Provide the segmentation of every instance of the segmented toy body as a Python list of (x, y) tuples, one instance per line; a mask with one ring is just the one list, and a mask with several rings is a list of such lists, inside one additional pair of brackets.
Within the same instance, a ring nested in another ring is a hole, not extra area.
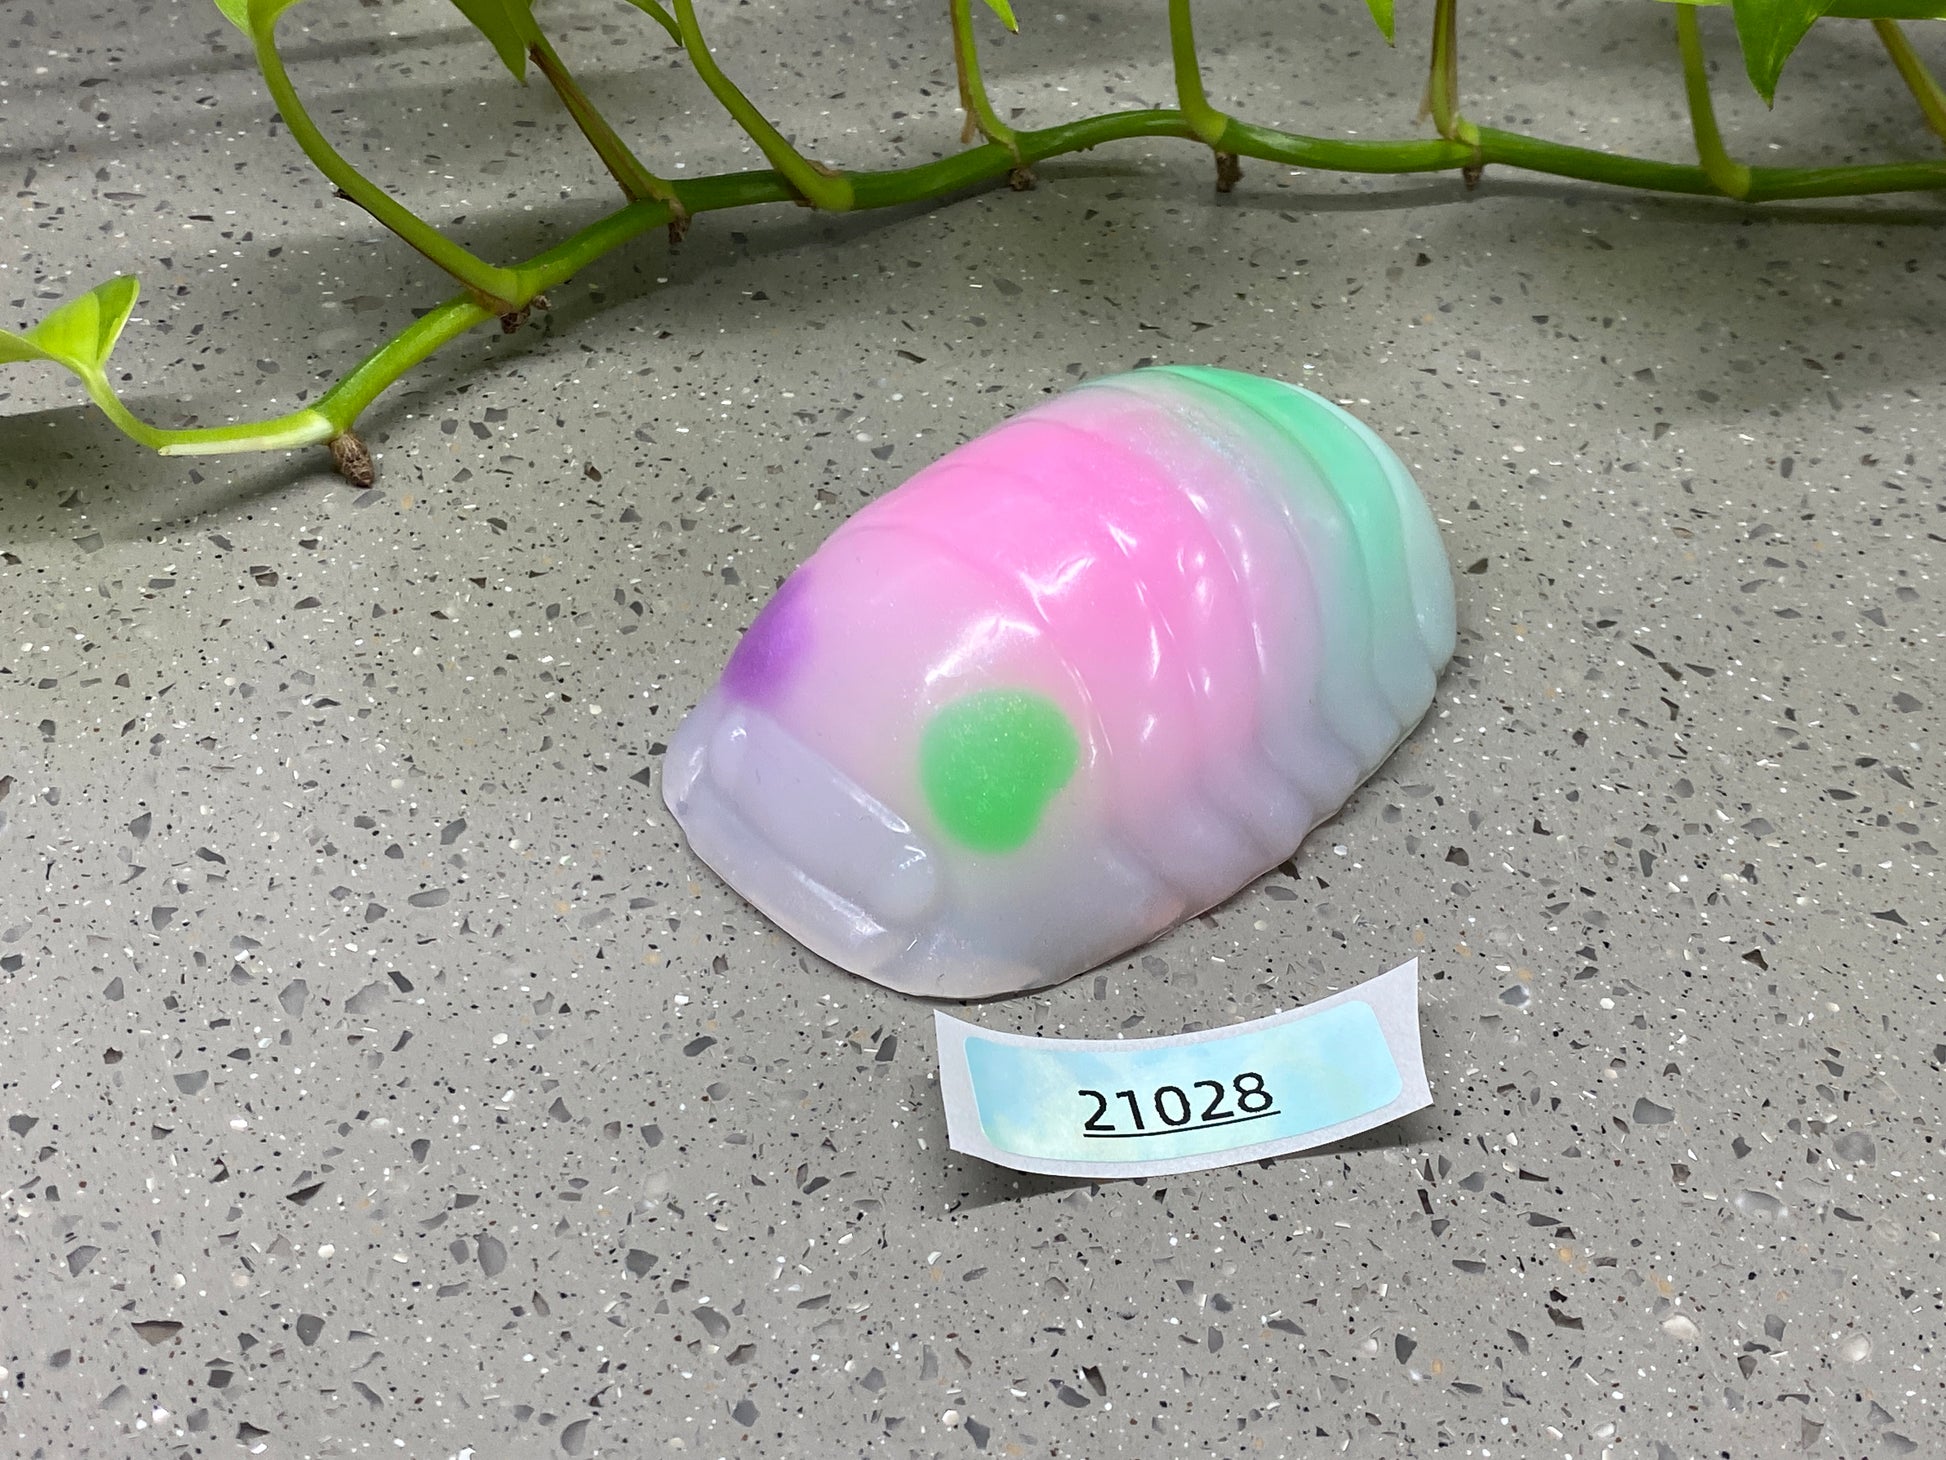
[(1326, 400), (1278, 381), (1220, 370), (1170, 366), (1096, 381), (1040, 405), (942, 458), (841, 526), (760, 612), (711, 692), (675, 733), (665, 765), (665, 796), (698, 854), (779, 925), (823, 956), (877, 981), (918, 993), (970, 998), (1055, 982), (1115, 956), (1227, 897), (1292, 854), (1309, 828), (1330, 816), (1424, 714), (1455, 641), (1452, 577), (1431, 515), (1402, 463), (1367, 427)]

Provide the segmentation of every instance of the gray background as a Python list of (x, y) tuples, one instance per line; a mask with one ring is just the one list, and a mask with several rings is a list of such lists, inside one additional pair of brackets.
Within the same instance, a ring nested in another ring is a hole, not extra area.
[[(0, 806), (0, 1448), (17, 1455), (1186, 1455), (1887, 1456), (1942, 1453), (1939, 881), (1941, 212), (1925, 200), (1756, 211), (1522, 178), (1355, 180), (1253, 164), (1227, 199), (1198, 148), (1156, 141), (1047, 164), (1038, 190), (840, 220), (786, 208), (706, 216), (673, 257), (658, 238), (590, 270), (515, 337), (471, 336), (412, 377), (366, 418), (382, 477), (362, 493), (326, 474), (321, 455), (161, 460), (125, 442), (45, 368), (0, 377), (0, 746), (12, 791)], [(988, 1026), (1055, 1035), (1160, 1034), (1285, 1009), (1420, 954), (1432, 1109), (1329, 1152), (1142, 1185), (1016, 1177), (946, 1150), (925, 1004), (837, 973), (771, 931), (686, 853), (655, 794), (656, 751), (778, 579), (866, 497), (1052, 389), (1153, 358), (1280, 372), (1352, 404), (1421, 476), (1459, 570), (1461, 649), (1421, 730), (1293, 863), (1140, 955), (1048, 992), (976, 1007)], [(0, 18), (0, 306), (15, 329), (111, 272), (139, 271), (146, 291), (116, 360), (137, 408), (168, 424), (287, 409), (448, 287), (321, 182), (277, 125), (241, 39), (201, 0), (101, 10), (16, 0)], [(541, 85), (518, 90), (448, 8), (317, 3), (284, 26), (298, 84), (350, 155), (483, 252), (516, 257), (607, 205), (608, 188)], [(814, 155), (878, 166), (950, 151), (959, 125), (939, 6), (702, 6), (727, 65)], [(1687, 155), (1668, 13), (1656, 5), (1484, 7), (1462, 42), (1469, 111), (1567, 140)], [(1369, 136), (1411, 133), (1428, 15), (1404, 5), (1398, 53), (1340, 4), (1202, 9), (1212, 98), (1256, 119)], [(1735, 145), (1757, 160), (1874, 159), (1936, 152), (1864, 25), (1827, 23), (1792, 65), (1774, 116), (1746, 94), (1720, 12), (1706, 16)], [(1160, 6), (1025, 7), (1018, 41), (984, 23), (997, 102), (1031, 122), (1169, 98)], [(544, 8), (564, 50), (654, 164), (695, 176), (755, 160), (642, 16), (580, 0)]]

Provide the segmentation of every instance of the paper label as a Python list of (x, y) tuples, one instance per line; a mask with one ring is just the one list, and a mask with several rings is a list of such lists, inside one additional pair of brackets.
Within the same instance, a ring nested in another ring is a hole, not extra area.
[(1237, 1025), (1145, 1040), (1043, 1039), (993, 1031), (935, 1012), (949, 1143), (954, 1150), (1015, 1169), (1051, 1174), (1108, 1178), (1179, 1172), (1245, 1162), (1321, 1146), (1430, 1105), (1418, 1030), (1417, 959), (1310, 1006)]

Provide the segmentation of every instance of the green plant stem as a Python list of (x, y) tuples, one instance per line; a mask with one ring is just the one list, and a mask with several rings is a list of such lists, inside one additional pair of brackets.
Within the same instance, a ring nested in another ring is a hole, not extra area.
[(846, 177), (814, 165), (799, 153), (718, 67), (696, 21), (693, 0), (674, 0), (675, 14), (686, 51), (695, 70), (718, 101), (746, 131), (772, 166), (794, 186), (799, 196), (814, 206), (842, 212), (854, 206), (852, 182)]
[(1751, 182), (1744, 201), (1753, 203), (1821, 198), (1853, 197), (1881, 193), (1946, 189), (1946, 169), (1937, 163), (1921, 162), (1816, 168), (1789, 168), (1751, 167), (1748, 171)]
[(1942, 139), (1946, 139), (1946, 94), (1916, 53), (1897, 21), (1878, 17), (1872, 21), (1875, 31), (1891, 59), (1916, 100), (1930, 129)]
[(544, 37), (529, 48), (530, 58), (554, 89), (583, 134), (629, 200), (654, 199), (675, 204), (676, 196), (670, 183), (646, 169), (587, 96), (551, 44)]
[[(1458, 106), (1458, 53), (1456, 0), (1437, 0), (1426, 99), (1426, 105), (1441, 136), (1471, 146), (1477, 146), (1480, 130), (1462, 115)], [(1482, 160), (1476, 157), (1474, 167), (1478, 168)]]
[[(308, 408), (266, 421), (207, 428), (162, 429), (143, 427), (158, 438), (157, 449), (164, 455), (221, 454), (319, 444), (351, 430), (364, 409), (402, 376), (446, 344), (473, 329), (499, 317), (465, 292), (428, 311), (364, 358)], [(664, 224), (670, 215), (665, 203), (631, 205), (654, 210)]]
[[(317, 410), (333, 424), (334, 434), (350, 430), (366, 407), (399, 378), (454, 339), (497, 318), (465, 294), (447, 300), (416, 320), (368, 355), (318, 399)], [(665, 223), (669, 215), (666, 205), (653, 202), (630, 206), (656, 209)]]
[(149, 442), (161, 455), (212, 455), (288, 449), (325, 443), (341, 433), (324, 414), (314, 409), (306, 409), (269, 419), (218, 427), (174, 429), (147, 427), (153, 438)]
[[(1700, 196), (1721, 196), (1722, 188), (1702, 167), (1596, 151), (1482, 127), (1476, 145), (1436, 138), (1390, 141), (1319, 138), (1230, 121), (1222, 136), (1227, 151), (1299, 168), (1379, 174), (1437, 173), (1480, 162), (1616, 186)], [(101, 407), (129, 435), (170, 455), (281, 449), (324, 442), (348, 431), (378, 396), (452, 340), (498, 317), (468, 291), (447, 300), (368, 354), (309, 408), (263, 421), (176, 430), (159, 429), (132, 416), (102, 381), (88, 385)], [(1004, 181), (1015, 168), (1119, 141), (1145, 139), (1204, 140), (1185, 113), (1175, 108), (1114, 112), (1014, 135), (1020, 154), (991, 142), (913, 167), (851, 173), (852, 206), (862, 210), (939, 200)], [(1946, 160), (1825, 168), (1747, 168), (1747, 201), (1824, 198), (1946, 189)], [(560, 285), (597, 260), (671, 221), (670, 204), (646, 199), (626, 205), (509, 271), (525, 299)], [(800, 195), (793, 181), (776, 171), (752, 171), (673, 183), (679, 203), (691, 214), (793, 201)]]
[(653, 19), (668, 33), (672, 41), (679, 46), (684, 44), (682, 32), (677, 22), (657, 0), (627, 0), (627, 2)]
[(498, 315), (524, 307), (532, 296), (521, 297), (518, 277), (511, 271), (488, 263), (449, 239), (367, 179), (328, 143), (297, 96), (275, 44), (274, 33), (278, 16), (254, 31), (256, 56), (274, 103), (305, 154), (349, 199), (471, 290)]
[(971, 14), (971, 0), (948, 0), (960, 97), (967, 118), (961, 141), (971, 143), (976, 131), (988, 141), (1007, 147), (1018, 158), (1015, 130), (999, 118), (990, 103), (980, 70)]
[(1223, 149), (1244, 156), (1310, 169), (1381, 174), (1394, 174), (1441, 171), (1464, 166), (1473, 159), (1474, 149), (1442, 139), (1411, 139), (1400, 141), (1327, 139), (1287, 133), (1231, 118), (1223, 134)]
[(1677, 4), (1675, 20), (1693, 136), (1701, 167), (1715, 189), (1730, 197), (1742, 200), (1750, 199), (1753, 183), (1752, 168), (1731, 158), (1726, 150), (1715, 118), (1699, 25), (1693, 5)]
[(1190, 0), (1169, 0), (1168, 16), (1174, 77), (1179, 107), (1194, 136), (1216, 151), (1234, 153), (1239, 150), (1224, 140), (1232, 119), (1210, 105), (1204, 89), (1194, 35)]
[(168, 434), (164, 429), (155, 427), (133, 415), (115, 394), (104, 373), (98, 371), (79, 375), (91, 399), (116, 426), (140, 444), (162, 451)]

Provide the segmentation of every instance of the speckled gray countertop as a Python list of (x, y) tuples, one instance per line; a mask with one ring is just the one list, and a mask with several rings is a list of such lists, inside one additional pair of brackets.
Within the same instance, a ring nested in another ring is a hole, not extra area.
[[(1759, 212), (1522, 179), (1351, 180), (1257, 165), (1221, 200), (1194, 148), (1156, 141), (1046, 165), (1037, 191), (836, 221), (786, 208), (705, 217), (673, 256), (659, 240), (591, 269), (522, 332), (452, 347), (367, 418), (379, 485), (349, 489), (314, 456), (159, 460), (124, 442), (47, 370), (0, 374), (0, 1311), (0, 1451), (19, 1456), (1263, 1456), (1882, 1457), (1943, 1454), (1940, 858), (1942, 213), (1922, 202)], [(927, 1005), (840, 974), (773, 932), (692, 859), (659, 804), (657, 752), (777, 580), (865, 498), (1049, 390), (1152, 358), (1280, 372), (1346, 401), (1394, 442), (1427, 487), (1459, 570), (1461, 649), (1421, 730), (1292, 865), (1137, 956), (1048, 992), (974, 1008), (992, 1028), (1070, 1035), (1168, 1032), (1286, 1009), (1420, 954), (1432, 1109), (1325, 1153), (1143, 1184), (1031, 1179), (956, 1157), (945, 1145)], [(81, 286), (133, 269), (146, 290), (116, 361), (139, 408), (168, 423), (288, 406), (444, 291), (431, 269), (328, 192), (282, 131), (237, 35), (201, 0), (112, 11), (15, 3), (0, 22), (0, 322), (17, 329)], [(603, 204), (607, 188), (541, 87), (520, 92), (442, 6), (320, 4), (285, 23), (295, 75), (346, 148), (481, 250), (508, 257)], [(956, 97), (934, 7), (703, 7), (742, 80), (817, 156), (916, 161), (956, 145)], [(1656, 5), (1492, 8), (1466, 42), (1470, 109), (1548, 134), (1683, 156), (1681, 93)], [(1410, 130), (1423, 38), (1387, 54), (1352, 1), (1277, 22), (1237, 0), (1202, 14), (1213, 92), (1298, 127)], [(1896, 157), (1926, 146), (1866, 27), (1826, 26), (1790, 71), (1775, 117), (1721, 87), (1739, 143), (1768, 157)], [(1034, 11), (991, 61), (999, 101), (1040, 118), (1168, 98), (1158, 6)], [(693, 175), (751, 162), (639, 15), (570, 0), (549, 21), (648, 153)]]

